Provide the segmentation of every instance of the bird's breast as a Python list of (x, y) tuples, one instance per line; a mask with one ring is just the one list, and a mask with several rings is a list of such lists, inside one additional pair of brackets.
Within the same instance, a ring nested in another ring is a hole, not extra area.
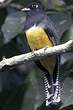
[[(26, 32), (26, 34), (27, 40), (29, 45), (31, 49), (31, 50), (35, 50), (46, 47), (46, 46), (50, 47), (53, 46), (53, 43), (51, 39), (50, 40), (50, 36), (48, 36), (44, 30), (44, 29), (36, 27), (37, 28), (34, 27), (30, 29)], [(45, 57), (43, 58), (45, 59), (40, 60), (40, 62), (45, 69), (49, 71), (50, 74), (52, 74), (56, 63), (56, 58), (53, 56), (47, 57), (49, 56)]]
[(38, 49), (48, 46), (49, 47), (53, 46), (53, 44), (49, 37), (44, 30), (45, 29), (40, 28), (36, 27), (38, 28), (34, 28), (30, 30), (30, 29), (26, 32), (26, 36), (28, 41), (28, 43), (31, 49), (36, 50), (34, 49)]

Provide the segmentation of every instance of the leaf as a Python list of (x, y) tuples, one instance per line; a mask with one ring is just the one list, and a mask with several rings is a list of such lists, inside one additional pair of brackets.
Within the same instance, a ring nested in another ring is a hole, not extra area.
[(73, 105), (73, 79), (69, 78), (66, 78), (64, 82), (64, 84), (63, 91), (64, 91), (62, 95), (63, 106), (62, 104), (61, 108), (62, 108), (72, 105)]
[(58, 34), (58, 38), (60, 39), (63, 33), (71, 27), (72, 23), (72, 21), (70, 13), (56, 12), (58, 13), (53, 13), (51, 14), (50, 12), (49, 16), (53, 22), (55, 27)]
[(12, 2), (19, 4), (21, 4), (25, 6), (31, 3), (32, 2), (38, 2), (35, 0), (15, 0)]
[(6, 8), (0, 8), (0, 17), (1, 15), (0, 20), (0, 29), (2, 25), (3, 24), (5, 19), (7, 15), (7, 11)]
[(72, 5), (73, 4), (73, 0), (63, 0), (65, 1), (67, 5)]
[(5, 21), (5, 22), (2, 27), (2, 31), (4, 36), (4, 41), (5, 43), (10, 42), (12, 38), (13, 38), (19, 33), (23, 31), (24, 27), (24, 23), (26, 19), (26, 16), (24, 12), (21, 12), (14, 9), (9, 9), (11, 8), (8, 9), (9, 13)]

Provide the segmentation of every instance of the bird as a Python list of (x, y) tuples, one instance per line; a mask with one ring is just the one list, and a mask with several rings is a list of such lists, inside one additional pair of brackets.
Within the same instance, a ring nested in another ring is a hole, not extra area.
[[(23, 9), (25, 11), (26, 15), (26, 23), (24, 25), (25, 31), (27, 42), (31, 51), (33, 52), (34, 51), (45, 47), (49, 47), (48, 48), (59, 44), (58, 35), (54, 24), (45, 11), (43, 6), (39, 3), (32, 3), (27, 6), (27, 7)], [(61, 102), (60, 85), (60, 70), (59, 72), (60, 64), (60, 55), (54, 55), (50, 56), (47, 56), (39, 60), (35, 61), (35, 62), (39, 68), (43, 71), (44, 77), (45, 96), (45, 102), (46, 106), (53, 106), (60, 105), (62, 101)]]

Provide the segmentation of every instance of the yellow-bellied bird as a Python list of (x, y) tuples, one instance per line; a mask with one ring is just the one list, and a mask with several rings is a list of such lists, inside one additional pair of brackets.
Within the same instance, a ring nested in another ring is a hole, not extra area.
[[(43, 7), (39, 4), (32, 4), (30, 5), (29, 6), (29, 7), (24, 9), (24, 10), (26, 13), (27, 19), (25, 25), (26, 23), (25, 28), (27, 28), (25, 32), (26, 33), (27, 41), (31, 50), (34, 51), (32, 50), (37, 50), (41, 48), (46, 47), (46, 46), (51, 47), (58, 44), (57, 35), (54, 25), (50, 19), (49, 19), (48, 15), (44, 12)], [(36, 61), (36, 63), (40, 69), (41, 68), (44, 72), (44, 78), (45, 92), (46, 106), (53, 105), (59, 105), (61, 102), (60, 96), (60, 92), (59, 75), (59, 70), (60, 56), (58, 55), (54, 55), (50, 56), (47, 56), (40, 60)]]

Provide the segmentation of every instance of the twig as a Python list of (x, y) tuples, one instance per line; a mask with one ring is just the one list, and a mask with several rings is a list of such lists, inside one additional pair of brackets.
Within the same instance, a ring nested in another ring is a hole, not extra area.
[(47, 47), (40, 49), (36, 51), (31, 52), (24, 54), (12, 57), (13, 58), (6, 58), (8, 59), (4, 58), (3, 59), (0, 63), (0, 69), (1, 69), (5, 66), (12, 66), (20, 64), (30, 62), (28, 61), (33, 61), (43, 58), (43, 57), (52, 55), (65, 53), (70, 52), (72, 52), (73, 50), (73, 40), (71, 40), (69, 41), (64, 44), (58, 45), (59, 46), (54, 46), (49, 48)]
[(7, 6), (14, 0), (5, 0), (4, 2), (0, 3), (0, 8), (2, 8)]

